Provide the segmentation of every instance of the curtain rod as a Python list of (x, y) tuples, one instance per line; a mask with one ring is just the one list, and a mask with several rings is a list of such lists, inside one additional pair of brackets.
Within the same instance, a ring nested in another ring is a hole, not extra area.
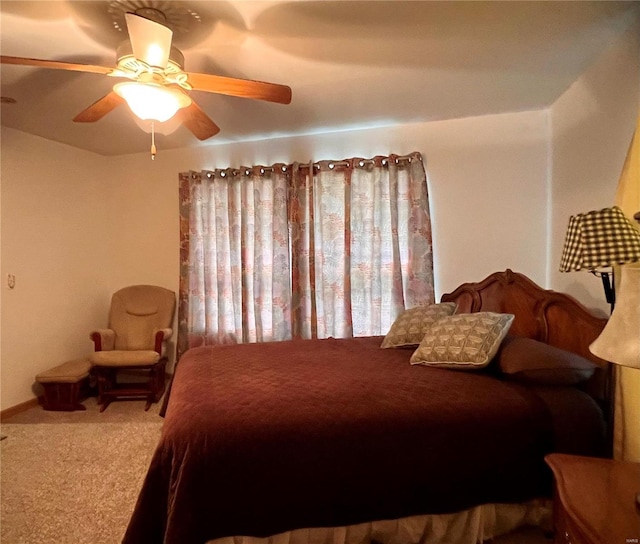
[[(351, 167), (351, 161), (355, 162), (357, 167), (362, 167), (369, 165), (376, 164), (377, 158), (382, 166), (387, 166), (390, 158), (392, 158), (394, 163), (397, 164), (402, 161), (406, 161), (410, 162), (415, 159), (422, 161), (422, 157), (419, 153), (415, 152), (409, 155), (383, 157), (379, 156), (372, 159), (362, 159), (358, 158), (336, 161), (326, 160), (310, 163), (298, 163), (298, 168), (303, 169), (308, 168), (312, 165), (314, 169), (320, 169), (322, 164), (326, 164), (329, 169)], [(237, 169), (230, 168), (224, 169), (218, 169), (206, 172), (208, 178), (213, 177), (217, 172), (220, 177), (225, 177), (230, 174), (233, 176), (243, 174), (247, 176), (256, 170), (261, 174), (274, 171), (277, 168), (273, 166), (254, 166), (252, 167), (244, 167)], [(282, 164), (280, 168), (282, 172), (287, 172), (293, 164)]]

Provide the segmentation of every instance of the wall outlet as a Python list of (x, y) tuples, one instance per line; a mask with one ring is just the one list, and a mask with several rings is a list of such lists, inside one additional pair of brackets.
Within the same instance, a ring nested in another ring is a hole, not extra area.
[(14, 289), (15, 287), (15, 275), (11, 274), (8, 274), (7, 277), (7, 284), (9, 289)]

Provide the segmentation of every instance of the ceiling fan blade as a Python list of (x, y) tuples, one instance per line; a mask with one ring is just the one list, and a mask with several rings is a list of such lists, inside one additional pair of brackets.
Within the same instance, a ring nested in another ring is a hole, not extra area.
[(111, 68), (95, 65), (72, 63), (57, 61), (6, 56), (0, 56), (0, 64), (9, 64), (44, 68), (65, 70), (103, 74), (108, 74), (114, 70)]
[(171, 47), (173, 33), (168, 27), (141, 16), (131, 13), (125, 14), (127, 27), (132, 47), (133, 55), (138, 59), (150, 66), (165, 69), (168, 63)]
[(113, 91), (111, 92), (98, 100), (73, 118), (73, 122), (95, 122), (99, 120), (125, 101)]
[(291, 90), (288, 86), (258, 81), (226, 77), (222, 76), (196, 73), (187, 73), (188, 81), (194, 90), (210, 92), (234, 96), (268, 101), (283, 104), (289, 104), (291, 101)]
[(193, 100), (189, 106), (178, 110), (177, 115), (186, 128), (192, 132), (199, 140), (205, 140), (217, 134), (221, 130)]

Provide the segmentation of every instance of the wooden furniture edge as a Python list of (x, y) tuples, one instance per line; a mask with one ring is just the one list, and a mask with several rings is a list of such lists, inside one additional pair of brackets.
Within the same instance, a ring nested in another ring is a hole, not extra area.
[[(42, 405), (44, 401), (44, 397), (35, 397), (28, 400), (0, 411), (0, 423), (7, 423), (9, 419), (19, 414), (37, 406)], [(173, 376), (173, 372), (166, 372), (166, 380), (169, 381)]]
[[(455, 302), (466, 294), (472, 298), (472, 306), (469, 311), (474, 312), (483, 310), (483, 292), (493, 284), (498, 283), (504, 286), (511, 285), (518, 287), (528, 295), (538, 300), (532, 311), (539, 335), (537, 339), (544, 342), (548, 342), (550, 327), (546, 312), (552, 305), (562, 305), (566, 311), (574, 313), (580, 318), (585, 320), (595, 333), (599, 334), (607, 323), (607, 319), (597, 316), (571, 295), (551, 290), (544, 289), (523, 274), (508, 269), (503, 272), (496, 272), (479, 282), (463, 283), (452, 292), (443, 294), (441, 298), (442, 302)], [(610, 363), (599, 358), (589, 352), (586, 345), (586, 352), (581, 354), (588, 358), (601, 367), (609, 369)], [(516, 319), (524, 317), (516, 315)]]
[(508, 269), (502, 272), (495, 272), (479, 282), (463, 283), (450, 293), (442, 294), (441, 302), (455, 302), (459, 304), (459, 312), (469, 312), (488, 311), (511, 313), (516, 315), (512, 329), (514, 335), (524, 330), (526, 336), (578, 354), (594, 362), (599, 368), (583, 387), (598, 403), (603, 409), (611, 444), (612, 442), (614, 385), (612, 364), (597, 357), (589, 351), (589, 345), (600, 335), (608, 320), (597, 316), (571, 295), (542, 288), (525, 275)]
[[(621, 480), (632, 482), (631, 489), (635, 491), (640, 483), (640, 463), (630, 461), (596, 458), (555, 452), (545, 456), (545, 461), (554, 474), (554, 521), (556, 533), (560, 527), (559, 541), (564, 542), (567, 537), (561, 533), (569, 528), (570, 535), (576, 542), (604, 542), (598, 528), (589, 521), (594, 518), (576, 507), (576, 499), (579, 495), (592, 496), (591, 489), (576, 489), (576, 482), (579, 481), (581, 486), (590, 480), (589, 475), (609, 486), (619, 485)], [(625, 498), (624, 502), (612, 507), (617, 516), (621, 511), (629, 513), (629, 519), (634, 519), (637, 523), (635, 527), (637, 532), (626, 533), (615, 538), (607, 538), (606, 542), (624, 542), (624, 536), (628, 543), (637, 542), (640, 535), (640, 511), (637, 507), (632, 511), (633, 497), (622, 491), (619, 487), (615, 487), (615, 499)], [(606, 526), (621, 528), (620, 521), (605, 515)], [(606, 501), (608, 497), (596, 494), (600, 500)], [(633, 531), (633, 522), (625, 529)], [(634, 514), (639, 516), (636, 520)]]

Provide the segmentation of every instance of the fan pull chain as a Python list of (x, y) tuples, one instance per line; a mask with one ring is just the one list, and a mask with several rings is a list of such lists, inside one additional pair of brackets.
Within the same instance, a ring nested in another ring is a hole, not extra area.
[(154, 123), (152, 120), (151, 125), (151, 159), (154, 160), (157, 152), (155, 144), (155, 132)]

